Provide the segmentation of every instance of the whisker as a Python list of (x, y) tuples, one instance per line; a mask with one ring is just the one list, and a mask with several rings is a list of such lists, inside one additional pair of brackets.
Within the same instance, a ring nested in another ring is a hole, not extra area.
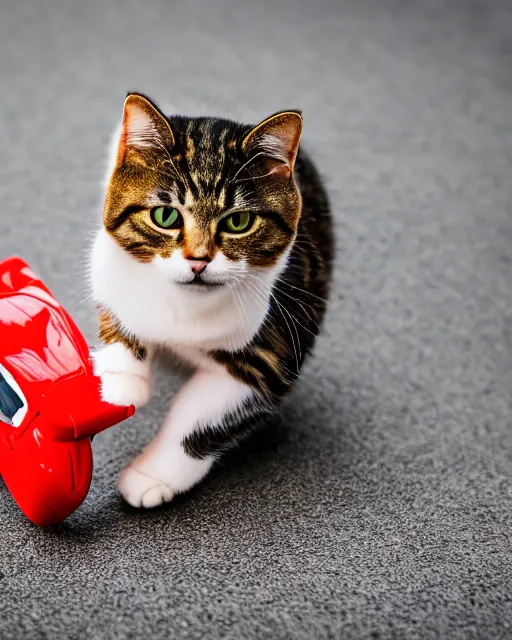
[[(268, 303), (268, 300), (257, 290), (247, 289), (247, 293), (251, 296), (256, 303), (260, 302)], [(279, 367), (293, 378), (297, 378), (298, 373), (291, 371), (281, 360), (279, 363)], [(274, 310), (269, 306), (268, 313), (269, 316), (274, 317)]]
[[(312, 323), (318, 328), (318, 324), (314, 321), (301, 304), (300, 302), (280, 289), (275, 285), (274, 286), (279, 293), (285, 295), (293, 301), (300, 305), (302, 309)], [(301, 322), (300, 323), (296, 317), (295, 322), (303, 329), (309, 333), (314, 337), (316, 337), (316, 334), (312, 332), (309, 328), (304, 326)], [(280, 304), (272, 293), (270, 295), (273, 297), (277, 304)], [(284, 307), (284, 303), (282, 303), (284, 308), (289, 315), (289, 311)]]
[(240, 305), (240, 299), (237, 291), (234, 287), (233, 292), (235, 301), (237, 309), (237, 312), (241, 323), (243, 324), (244, 320), (242, 316)]
[[(269, 292), (269, 294), (276, 303), (285, 322), (288, 328), (292, 342), (293, 346), (297, 369), (297, 376), (299, 373), (300, 367), (299, 362), (299, 358), (302, 362), (302, 356), (300, 346), (300, 339), (297, 327), (293, 320), (292, 316), (289, 313), (284, 305), (282, 306), (272, 292)], [(295, 339), (292, 332), (291, 328), (284, 314), (285, 310), (292, 323), (294, 327), (297, 339), (297, 344), (295, 343)], [(255, 285), (261, 286), (257, 281)], [(297, 352), (297, 346), (299, 352)]]
[(291, 284), (281, 278), (282, 277), (277, 276), (276, 280), (293, 289), (301, 292), (307, 295), (320, 301), (324, 304), (326, 303), (326, 300), (323, 298), (306, 290)]
[(240, 302), (241, 307), (244, 314), (247, 325), (248, 326), (250, 325), (250, 321), (245, 307), (243, 303), (243, 301), (239, 293), (235, 288), (234, 290), (237, 298)]
[(235, 182), (237, 177), (241, 172), (243, 170), (259, 156), (266, 155), (265, 152), (261, 151), (256, 154), (250, 158), (239, 168), (235, 174), (235, 175), (230, 181), (231, 184)]
[[(318, 325), (308, 313), (303, 305), (305, 304), (314, 314), (315, 310), (312, 305), (308, 305), (305, 301), (304, 303), (299, 300), (295, 298), (278, 286), (277, 281), (273, 286), (277, 291), (291, 300), (300, 306), (311, 322), (319, 329)], [(255, 278), (260, 280), (264, 282), (261, 278), (251, 273), (246, 276), (249, 278)], [(308, 331), (310, 330), (305, 327), (302, 327)]]
[(238, 184), (244, 182), (253, 181), (261, 179), (269, 176), (273, 172), (268, 172), (266, 173), (261, 175), (248, 177), (249, 178), (241, 178), (235, 181), (233, 181), (233, 184)]

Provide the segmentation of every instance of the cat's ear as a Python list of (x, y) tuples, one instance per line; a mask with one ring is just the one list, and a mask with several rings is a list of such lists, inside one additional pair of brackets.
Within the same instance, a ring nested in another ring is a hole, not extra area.
[(128, 153), (143, 154), (148, 150), (169, 149), (175, 145), (175, 139), (170, 124), (158, 107), (148, 98), (141, 94), (129, 93), (125, 99), (121, 129), (118, 145), (117, 156), (117, 165), (122, 164)]
[(300, 111), (284, 111), (276, 114), (268, 118), (252, 129), (242, 142), (242, 150), (249, 155), (258, 153), (265, 158), (268, 173), (287, 178), (292, 174), (299, 146), (303, 119)]

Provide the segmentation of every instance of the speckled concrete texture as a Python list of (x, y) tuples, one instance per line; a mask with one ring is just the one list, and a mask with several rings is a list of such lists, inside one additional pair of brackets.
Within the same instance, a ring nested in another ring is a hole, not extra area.
[(84, 295), (84, 262), (101, 206), (101, 180), (107, 144), (127, 90), (143, 90), (174, 111), (230, 116), (254, 122), (281, 108), (302, 107), (305, 118), (304, 144), (317, 160), (332, 196), (339, 250), (332, 303), (323, 334), (295, 392), (265, 437), (248, 443), (196, 491), (159, 511), (139, 513), (123, 505), (115, 488), (119, 471), (153, 434), (180, 379), (162, 370), (154, 404), (95, 440), (95, 475), (88, 499), (66, 524), (51, 530), (39, 530), (25, 521), (0, 483), (0, 635), (1, 639), (134, 638), (310, 639), (323, 638), (512, 638), (512, 5), (507, 1), (434, 0), (198, 1), (0, 1), (0, 258), (18, 252), (33, 264), (92, 341), (96, 332), (93, 308)]

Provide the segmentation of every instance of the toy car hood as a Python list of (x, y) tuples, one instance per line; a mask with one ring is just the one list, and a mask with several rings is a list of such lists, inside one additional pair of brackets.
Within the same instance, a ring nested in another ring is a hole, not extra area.
[(88, 346), (82, 334), (69, 315), (27, 265), (19, 257), (0, 262), (0, 473), (19, 506), (34, 523), (44, 525), (61, 521), (79, 506), (88, 492), (92, 475), (92, 458), (90, 437), (132, 415), (135, 408), (110, 405), (101, 399), (100, 380), (94, 374)]

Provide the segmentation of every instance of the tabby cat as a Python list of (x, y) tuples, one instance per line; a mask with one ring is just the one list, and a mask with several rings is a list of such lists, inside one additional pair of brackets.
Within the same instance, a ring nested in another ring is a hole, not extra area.
[(220, 454), (249, 432), (264, 415), (274, 412), (299, 375), (305, 356), (312, 348), (326, 309), (333, 248), (329, 202), (315, 167), (299, 147), (303, 119), (297, 110), (274, 114), (255, 127), (215, 118), (166, 117), (148, 97), (132, 92), (126, 98), (120, 130), (116, 138), (107, 186), (102, 227), (96, 237), (92, 253), (92, 287), (99, 314), (101, 347), (95, 354), (96, 372), (101, 375), (103, 399), (115, 404), (143, 406), (151, 397), (151, 364), (156, 350), (167, 350), (196, 370), (174, 400), (159, 434), (121, 474), (120, 491), (127, 502), (136, 507), (154, 507), (191, 488), (205, 477)]

